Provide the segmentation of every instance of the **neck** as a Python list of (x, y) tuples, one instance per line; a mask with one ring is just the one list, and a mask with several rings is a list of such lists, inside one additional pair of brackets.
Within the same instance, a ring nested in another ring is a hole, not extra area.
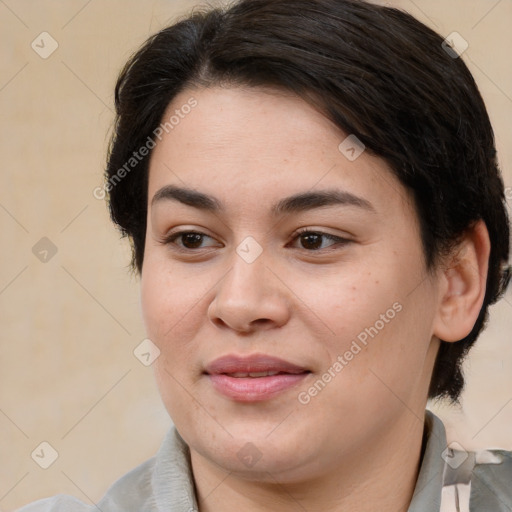
[(212, 512), (220, 510), (231, 512), (242, 510), (249, 512), (261, 512), (271, 510), (282, 512), (295, 512), (299, 510), (321, 510), (325, 512), (355, 511), (360, 512), (406, 512), (411, 501), (419, 471), (424, 426), (422, 421), (409, 412), (362, 449), (354, 450), (342, 457), (338, 464), (327, 472), (308, 479), (292, 481), (284, 476), (267, 473), (263, 479), (255, 480), (240, 477), (219, 467), (192, 450), (191, 461), (200, 512)]

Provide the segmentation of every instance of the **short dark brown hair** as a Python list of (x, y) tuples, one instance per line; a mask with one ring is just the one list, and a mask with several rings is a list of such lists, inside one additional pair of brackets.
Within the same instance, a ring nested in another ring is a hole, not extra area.
[(462, 59), (447, 50), (442, 37), (404, 11), (356, 0), (240, 0), (229, 6), (197, 10), (149, 38), (122, 70), (115, 89), (116, 123), (109, 150), (106, 177), (111, 217), (132, 243), (134, 270), (142, 271), (146, 228), (148, 169), (151, 152), (119, 179), (120, 173), (136, 150), (147, 144), (160, 124), (166, 108), (176, 95), (186, 89), (220, 84), (276, 87), (293, 92), (318, 108), (344, 132), (356, 135), (371, 153), (385, 160), (401, 183), (410, 191), (416, 206), (427, 268), (432, 271), (441, 256), (454, 248), (463, 234), (482, 218), (489, 232), (491, 247), (485, 297), (479, 316), (470, 334), (456, 343), (441, 342), (429, 390), (429, 398), (446, 397), (457, 402), (464, 384), (461, 363), (488, 319), (488, 306), (496, 302), (506, 288), (510, 275), (501, 268), (509, 256), (509, 227), (503, 183), (498, 166), (492, 127), (482, 98), (471, 74)]

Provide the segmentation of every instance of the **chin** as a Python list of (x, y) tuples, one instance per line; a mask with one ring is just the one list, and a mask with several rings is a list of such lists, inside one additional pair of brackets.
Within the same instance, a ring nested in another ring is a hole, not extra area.
[(215, 435), (207, 444), (202, 437), (197, 445), (193, 440), (189, 445), (204, 458), (227, 471), (248, 480), (252, 480), (273, 483), (297, 482), (306, 477), (306, 467), (310, 467), (311, 461), (318, 459), (318, 447), (312, 446), (310, 436), (303, 439), (299, 439), (286, 433), (281, 436), (273, 434), (269, 437), (258, 437), (251, 435), (238, 436), (232, 431), (233, 437), (224, 432), (223, 436)]

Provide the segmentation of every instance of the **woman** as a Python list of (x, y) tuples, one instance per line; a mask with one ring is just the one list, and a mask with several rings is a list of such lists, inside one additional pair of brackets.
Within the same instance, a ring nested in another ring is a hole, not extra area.
[(512, 455), (504, 451), (466, 452), (462, 446), (448, 446), (442, 422), (425, 408), (428, 398), (447, 398), (456, 403), (464, 384), (460, 364), (485, 324), (489, 305), (496, 302), (508, 285), (509, 225), (490, 121), (474, 80), (458, 54), (457, 41), (447, 41), (404, 12), (355, 0), (242, 0), (227, 8), (195, 13), (153, 36), (123, 69), (116, 88), (117, 121), (108, 159), (104, 192), (109, 194), (111, 217), (132, 243), (134, 268), (140, 273), (142, 307), (160, 392), (174, 424), (156, 456), (118, 480), (95, 508), (62, 496), (31, 504), (22, 511), (212, 511), (311, 510), (334, 511), (512, 510)]

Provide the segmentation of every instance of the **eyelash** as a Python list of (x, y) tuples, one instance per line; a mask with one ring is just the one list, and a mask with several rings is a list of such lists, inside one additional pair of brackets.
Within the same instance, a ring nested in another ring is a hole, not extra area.
[[(187, 234), (195, 234), (204, 237), (213, 238), (208, 235), (199, 231), (189, 230), (183, 230), (171, 234), (166, 237), (160, 242), (165, 245), (175, 245), (178, 251), (187, 252), (196, 252), (205, 248), (200, 247), (191, 249), (191, 248), (182, 247), (176, 244), (175, 240)], [(316, 235), (326, 238), (342, 246), (345, 246), (352, 242), (351, 240), (324, 232), (310, 229), (311, 228), (300, 228), (294, 235), (292, 242), (298, 239), (300, 236), (305, 234)], [(301, 248), (301, 249), (310, 253), (315, 253), (332, 250), (332, 249), (327, 248), (319, 249), (309, 249)]]

